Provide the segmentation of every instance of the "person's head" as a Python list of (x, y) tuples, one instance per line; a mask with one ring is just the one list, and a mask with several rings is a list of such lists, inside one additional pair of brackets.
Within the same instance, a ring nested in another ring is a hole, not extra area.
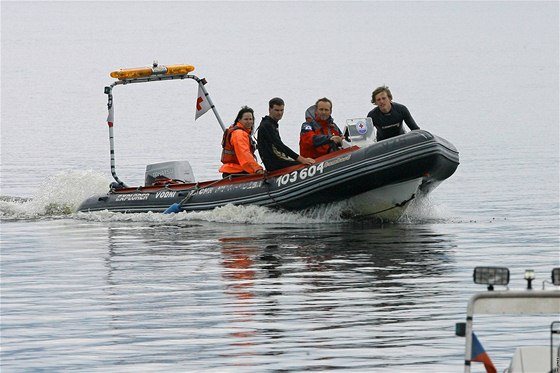
[(284, 102), (281, 98), (277, 97), (273, 98), (269, 101), (269, 116), (275, 120), (278, 121), (283, 118), (284, 108)]
[(245, 128), (250, 129), (253, 127), (254, 119), (254, 113), (253, 109), (252, 109), (247, 106), (243, 106), (239, 112), (238, 113), (234, 124), (238, 123), (238, 122), (242, 124)]
[(317, 119), (325, 121), (326, 120), (331, 116), (332, 110), (332, 101), (325, 97), (318, 99), (315, 104), (315, 110)]
[(390, 111), (391, 107), (392, 97), (393, 99), (391, 92), (387, 86), (382, 86), (375, 89), (372, 94), (372, 98), (371, 102), (379, 107), (381, 111), (386, 113)]

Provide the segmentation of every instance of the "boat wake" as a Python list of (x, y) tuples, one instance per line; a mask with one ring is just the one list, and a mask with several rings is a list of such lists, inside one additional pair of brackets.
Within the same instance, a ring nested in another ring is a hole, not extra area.
[(263, 224), (280, 224), (293, 225), (321, 223), (327, 222), (334, 223), (348, 221), (340, 217), (340, 209), (336, 206), (325, 207), (322, 211), (291, 212), (287, 211), (280, 211), (265, 207), (251, 205), (239, 206), (229, 204), (209, 211), (191, 212), (184, 211), (173, 214), (166, 214), (153, 212), (139, 213), (118, 213), (106, 211), (88, 212), (89, 213), (79, 212), (72, 215), (77, 219), (91, 221), (103, 221), (166, 223), (178, 223), (193, 221), (201, 221), (232, 224), (260, 225)]
[(52, 218), (67, 217), (75, 212), (83, 199), (89, 196), (105, 192), (107, 191), (109, 183), (105, 175), (91, 171), (78, 171), (73, 170), (61, 172), (46, 179), (35, 194), (30, 198), (6, 196), (0, 196), (0, 220), (30, 220), (46, 218)]
[[(85, 198), (93, 195), (107, 193), (109, 182), (105, 174), (91, 171), (78, 171), (72, 170), (61, 172), (48, 178), (31, 198), (8, 196), (0, 196), (0, 220), (6, 221), (15, 220), (28, 220), (69, 218), (79, 220), (105, 222), (136, 222), (167, 223), (191, 221), (203, 221), (236, 224), (296, 224), (333, 223), (344, 223), (352, 220), (347, 211), (348, 205), (344, 202), (337, 202), (319, 206), (296, 212), (274, 210), (270, 208), (251, 205), (240, 206), (230, 205), (219, 207), (209, 211), (191, 212), (182, 212), (174, 214), (166, 214), (150, 212), (144, 213), (118, 213), (106, 211), (91, 212), (87, 213), (76, 212), (79, 205)], [(441, 220), (441, 212), (427, 197), (414, 200), (406, 214), (398, 221), (405, 223)]]

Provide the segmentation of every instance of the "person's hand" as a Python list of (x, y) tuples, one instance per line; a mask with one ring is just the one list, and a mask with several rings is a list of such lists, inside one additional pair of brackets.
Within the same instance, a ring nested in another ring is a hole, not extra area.
[(331, 140), (338, 145), (341, 145), (342, 143), (342, 139), (344, 139), (340, 136), (333, 136), (332, 135)]
[(256, 172), (256, 174), (262, 175), (263, 173), (264, 175), (264, 170), (262, 169), (258, 169)]
[(299, 162), (306, 165), (310, 165), (315, 163), (315, 160), (312, 158), (307, 158), (299, 156), (298, 159)]

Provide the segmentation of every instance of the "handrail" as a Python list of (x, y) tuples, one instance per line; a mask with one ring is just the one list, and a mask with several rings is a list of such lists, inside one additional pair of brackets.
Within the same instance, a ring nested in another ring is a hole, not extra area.
[(468, 373), (472, 370), (470, 368), (472, 349), (472, 338), (474, 315), (477, 314), (548, 314), (557, 315), (560, 311), (560, 290), (507, 290), (503, 291), (491, 291), (474, 294), (470, 299), (467, 308), (467, 313), (465, 327), (465, 352), (464, 359), (465, 363), (464, 372)]

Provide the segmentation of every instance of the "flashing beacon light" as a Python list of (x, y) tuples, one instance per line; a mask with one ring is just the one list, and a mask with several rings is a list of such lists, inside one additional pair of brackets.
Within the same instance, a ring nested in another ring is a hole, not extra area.
[(110, 75), (112, 77), (121, 80), (141, 78), (149, 77), (153, 75), (164, 75), (168, 76), (173, 75), (182, 75), (187, 74), (194, 71), (195, 67), (191, 65), (182, 64), (178, 65), (160, 66), (155, 62), (152, 67), (145, 67), (137, 68), (123, 69), (116, 71), (111, 72)]
[(190, 72), (194, 71), (195, 67), (191, 65), (188, 65), (181, 64), (177, 65), (171, 65), (167, 66), (167, 70), (166, 75), (181, 75), (190, 73)]

